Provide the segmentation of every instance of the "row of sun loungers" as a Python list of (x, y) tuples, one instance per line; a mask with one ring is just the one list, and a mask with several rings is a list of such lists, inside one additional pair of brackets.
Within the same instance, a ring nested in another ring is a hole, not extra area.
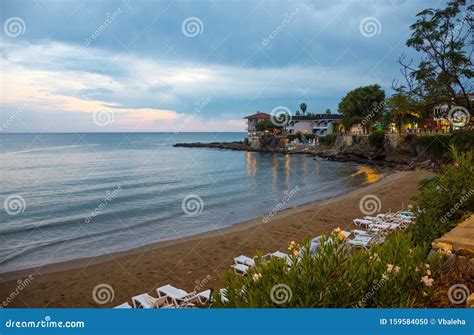
[[(386, 236), (392, 231), (396, 229), (404, 229), (409, 225), (414, 223), (415, 217), (413, 213), (409, 211), (402, 211), (395, 213), (379, 214), (375, 217), (367, 216), (362, 219), (355, 219), (354, 224), (366, 230), (356, 229), (349, 231), (340, 231), (346, 243), (354, 247), (358, 247), (367, 248), (374, 244), (379, 244), (384, 242)], [(198, 293), (194, 292), (189, 293), (184, 290), (175, 287), (171, 285), (166, 285), (156, 289), (157, 297), (144, 293), (131, 298), (132, 305), (128, 301), (114, 308), (191, 308), (199, 306), (209, 306), (212, 302), (212, 288)], [(256, 266), (254, 259), (243, 255), (234, 258), (234, 264), (231, 265), (235, 273), (243, 276), (247, 274), (249, 269)], [(292, 267), (292, 261), (289, 255), (279, 251), (262, 256), (264, 260), (268, 260), (272, 258), (279, 258), (285, 260), (288, 266)], [(310, 243), (310, 255), (316, 255), (322, 243), (322, 235), (312, 239)], [(222, 288), (220, 294), (222, 302), (228, 301), (226, 295), (226, 289)], [(330, 236), (324, 243), (332, 243), (332, 239)]]
[(127, 302), (115, 307), (116, 308), (192, 308), (198, 305), (204, 306), (207, 304), (211, 303), (212, 297), (212, 290), (210, 289), (198, 293), (194, 292), (189, 293), (181, 289), (179, 289), (171, 285), (166, 285), (156, 289), (157, 297), (152, 296), (147, 293), (145, 293), (132, 297), (132, 304)]
[[(341, 231), (346, 243), (354, 247), (368, 248), (374, 244), (380, 244), (384, 242), (387, 235), (392, 231), (405, 228), (409, 225), (414, 223), (415, 217), (413, 213), (409, 211), (401, 211), (395, 213), (379, 214), (375, 217), (366, 216), (362, 219), (355, 219), (353, 223), (362, 228), (366, 228), (366, 230), (356, 229), (350, 231)], [(254, 267), (255, 263), (253, 259), (247, 256), (241, 255), (233, 259), (235, 263), (231, 266), (238, 275), (246, 275), (250, 267)], [(310, 242), (310, 255), (316, 255), (322, 243), (322, 236), (314, 237)], [(288, 266), (292, 265), (291, 258), (286, 254), (279, 251), (266, 255), (262, 258), (267, 259), (274, 257), (286, 259)], [(330, 237), (325, 243), (332, 243)]]

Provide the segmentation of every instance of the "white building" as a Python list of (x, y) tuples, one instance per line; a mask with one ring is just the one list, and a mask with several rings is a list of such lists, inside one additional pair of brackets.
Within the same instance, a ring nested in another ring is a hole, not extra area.
[(309, 134), (314, 134), (322, 137), (330, 134), (334, 133), (334, 125), (340, 123), (343, 115), (337, 114), (333, 114), (327, 113), (325, 114), (316, 114), (308, 115), (292, 116), (291, 122), (285, 127), (288, 134), (295, 134), (299, 132)]

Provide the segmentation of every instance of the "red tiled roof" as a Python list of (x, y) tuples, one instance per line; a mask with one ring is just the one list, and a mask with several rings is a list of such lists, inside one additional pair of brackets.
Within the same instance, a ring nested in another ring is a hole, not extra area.
[(249, 116), (243, 117), (246, 119), (263, 119), (270, 118), (271, 116), (270, 114), (264, 113), (257, 113)]

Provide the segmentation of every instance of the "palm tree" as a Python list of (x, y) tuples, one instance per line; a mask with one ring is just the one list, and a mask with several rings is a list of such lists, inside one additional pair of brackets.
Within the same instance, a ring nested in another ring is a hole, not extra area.
[(305, 114), (307, 107), (306, 102), (305, 104), (304, 102), (300, 104), (300, 108), (302, 112), (303, 116)]

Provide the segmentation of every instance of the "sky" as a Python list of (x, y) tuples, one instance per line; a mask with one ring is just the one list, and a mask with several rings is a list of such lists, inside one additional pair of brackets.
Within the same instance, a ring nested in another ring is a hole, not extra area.
[(397, 60), (402, 53), (417, 57), (405, 44), (417, 13), (428, 7), (444, 7), (444, 1), (363, 0), (355, 1), (117, 1), (45, 1), (1, 0), (0, 20), (3, 28), (0, 34), (1, 66), (0, 132), (116, 132), (161, 131), (176, 132), (199, 131), (245, 131), (245, 117), (258, 111), (270, 113), (283, 108), (295, 112), (302, 101), (308, 105), (308, 112), (323, 113), (328, 107), (335, 113), (340, 100), (348, 91), (363, 85), (378, 84), (390, 94), (391, 81), (402, 78)]

